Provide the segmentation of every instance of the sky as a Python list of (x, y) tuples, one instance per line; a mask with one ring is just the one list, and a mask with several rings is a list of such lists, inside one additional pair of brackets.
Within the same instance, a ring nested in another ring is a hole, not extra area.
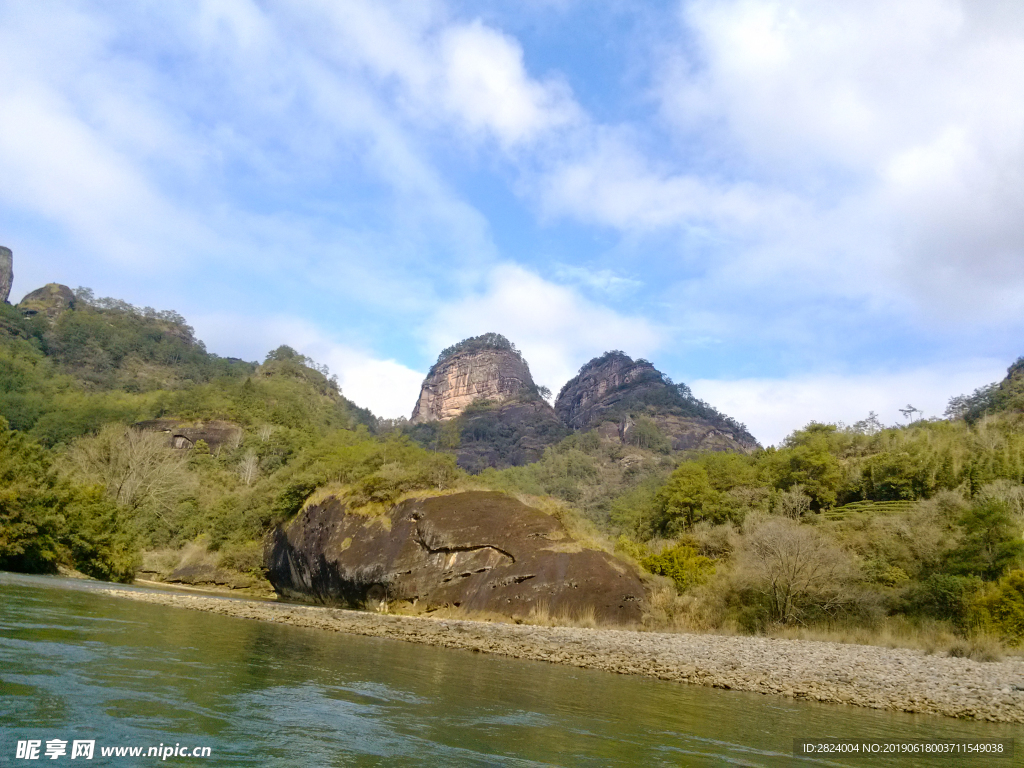
[(256, 361), (283, 343), (332, 368), (348, 397), (383, 417), (409, 416), (424, 375), (442, 348), (468, 336), (498, 331), (522, 349), (537, 382), (557, 391), (586, 361), (612, 348), (643, 358), (746, 426), (766, 446), (813, 420), (852, 423), (874, 412), (891, 425), (908, 403), (937, 418), (950, 398), (999, 379), (1024, 349), (1024, 7), (1018, 0), (688, 0), (677, 2), (382, 0), (71, 2), (0, 0), (0, 243), (15, 251), (13, 300), (50, 281), (185, 315), (212, 353)]

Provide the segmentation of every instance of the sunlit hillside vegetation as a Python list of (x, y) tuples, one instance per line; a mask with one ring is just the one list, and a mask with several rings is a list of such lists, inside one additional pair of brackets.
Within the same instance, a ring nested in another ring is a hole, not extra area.
[[(452, 457), (463, 438), (459, 425), (432, 423), (411, 438), (407, 423), (380, 421), (344, 398), (328, 371), (286, 346), (273, 351), (259, 364), (209, 355), (178, 314), (136, 308), (79, 291), (77, 307), (51, 320), (0, 307), (0, 568), (49, 573), (64, 565), (103, 579), (130, 580), (140, 566), (164, 573), (198, 551), (206, 563), (260, 580), (263, 537), (272, 526), (293, 516), (316, 494), (339, 493), (355, 506), (382, 511), (407, 495), (483, 487), (518, 495), (579, 523), (593, 545), (614, 549), (650, 574), (649, 626), (718, 631), (808, 633), (847, 639), (938, 645), (984, 657), (998, 642), (1010, 647), (1024, 639), (1024, 389), (1020, 362), (1004, 382), (951, 401), (949, 419), (884, 428), (872, 417), (851, 427), (813, 423), (793, 433), (782, 446), (747, 455), (672, 453), (652, 420), (625, 444), (591, 432), (571, 434), (531, 464), (467, 475)], [(166, 434), (139, 430), (131, 425), (161, 417), (196, 422), (223, 420), (239, 426), (237, 438), (212, 449), (201, 441), (189, 451), (170, 449)]]

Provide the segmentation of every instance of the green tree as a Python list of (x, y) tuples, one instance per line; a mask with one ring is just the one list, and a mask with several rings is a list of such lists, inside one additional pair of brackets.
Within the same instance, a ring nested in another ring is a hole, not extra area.
[(1005, 502), (991, 499), (976, 504), (964, 513), (959, 522), (963, 537), (959, 544), (946, 555), (947, 572), (963, 576), (976, 575), (988, 581), (997, 580), (1007, 569), (1019, 564), (1024, 566), (1024, 542), (1021, 538), (1020, 529)]
[(671, 450), (671, 444), (651, 418), (644, 416), (638, 416), (628, 433), (628, 442), (637, 447), (668, 454)]
[(975, 618), (982, 628), (1001, 636), (1008, 645), (1015, 646), (1024, 644), (1024, 570), (1011, 570), (995, 585), (986, 590), (977, 600), (974, 607)]
[(102, 487), (82, 487), (72, 485), (58, 475), (44, 449), (21, 434), (10, 430), (6, 422), (0, 417), (0, 570), (40, 573), (53, 573), (61, 565), (69, 566), (101, 579), (127, 581), (132, 580), (137, 563), (137, 549), (131, 526), (113, 503), (106, 499)]
[(843, 469), (835, 453), (840, 438), (834, 425), (811, 422), (805, 429), (792, 434), (785, 442), (784, 448), (776, 452), (773, 457), (777, 470), (779, 487), (784, 490), (796, 485), (801, 485), (812, 500), (812, 508), (818, 511), (831, 507), (835, 504), (845, 477)]
[(717, 499), (717, 493), (711, 486), (707, 471), (697, 463), (684, 462), (673, 472), (668, 481), (657, 494), (657, 500), (661, 514), (660, 528), (670, 534), (677, 534), (684, 530), (690, 530), (696, 522), (704, 518), (704, 507)]
[(28, 572), (53, 572), (61, 558), (61, 540), (65, 529), (64, 508), (66, 501), (59, 489), (57, 477), (44, 450), (21, 434), (10, 430), (6, 421), (0, 417), (0, 569)]
[(461, 444), (461, 425), (458, 418), (454, 418), (442, 423), (437, 433), (437, 446), (438, 450), (448, 452), (453, 452), (459, 448)]

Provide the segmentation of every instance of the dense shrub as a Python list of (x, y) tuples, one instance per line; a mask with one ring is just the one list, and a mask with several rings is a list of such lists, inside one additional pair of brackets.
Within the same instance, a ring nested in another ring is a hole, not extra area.
[(678, 591), (682, 593), (693, 587), (704, 584), (716, 572), (713, 560), (698, 553), (692, 545), (682, 543), (662, 550), (656, 554), (649, 554), (640, 559), (640, 565), (651, 573), (666, 576), (674, 582)]
[(1007, 644), (1016, 646), (1024, 643), (1024, 570), (1011, 570), (996, 584), (983, 591), (973, 605), (973, 617), (979, 626), (986, 631), (1002, 637)]

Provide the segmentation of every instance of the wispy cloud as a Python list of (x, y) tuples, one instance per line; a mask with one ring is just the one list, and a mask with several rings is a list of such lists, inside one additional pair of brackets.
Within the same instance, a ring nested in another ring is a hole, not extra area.
[[(843, 371), (941, 371), (966, 348), (979, 358), (1016, 357), (1024, 321), (1024, 71), (1024, 10), (1011, 2), (947, 0), (811, 2), (807, 0), (688, 0), (669, 8), (598, 7), (560, 1), (474, 9), (444, 2), (197, 2), (188, 4), (96, 5), (21, 3), (0, 5), (0, 177), (0, 225), (18, 260), (16, 294), (54, 279), (195, 316), (278, 317), (324, 356), (350, 367), (381, 413), (406, 412), (412, 382), (438, 349), (466, 335), (498, 330), (523, 347), (539, 381), (556, 388), (591, 356), (616, 346), (687, 378), (799, 381), (835, 375), (872, 391), (870, 381)], [(566, 34), (612, 34), (609, 45), (565, 50)], [(216, 350), (247, 349), (245, 334), (223, 334)], [(643, 24), (618, 24), (632, 13), (645, 15)], [(645, 53), (609, 64), (622, 51)], [(560, 24), (561, 38), (539, 24)]]
[(554, 269), (554, 276), (561, 282), (580, 286), (600, 295), (615, 298), (621, 298), (635, 292), (643, 286), (643, 282), (637, 279), (620, 275), (615, 270), (608, 268), (595, 268), (591, 266), (574, 266), (566, 264), (557, 264)]
[(644, 317), (625, 315), (586, 299), (571, 287), (554, 283), (516, 265), (505, 264), (494, 268), (477, 291), (454, 302), (442, 306), (427, 326), (426, 342), (430, 349), (441, 349), (463, 338), (488, 332), (502, 333), (522, 350), (537, 383), (546, 385), (555, 391), (576, 373), (577, 368), (591, 358), (611, 349), (623, 349), (636, 356), (649, 355), (665, 342), (664, 330)]

